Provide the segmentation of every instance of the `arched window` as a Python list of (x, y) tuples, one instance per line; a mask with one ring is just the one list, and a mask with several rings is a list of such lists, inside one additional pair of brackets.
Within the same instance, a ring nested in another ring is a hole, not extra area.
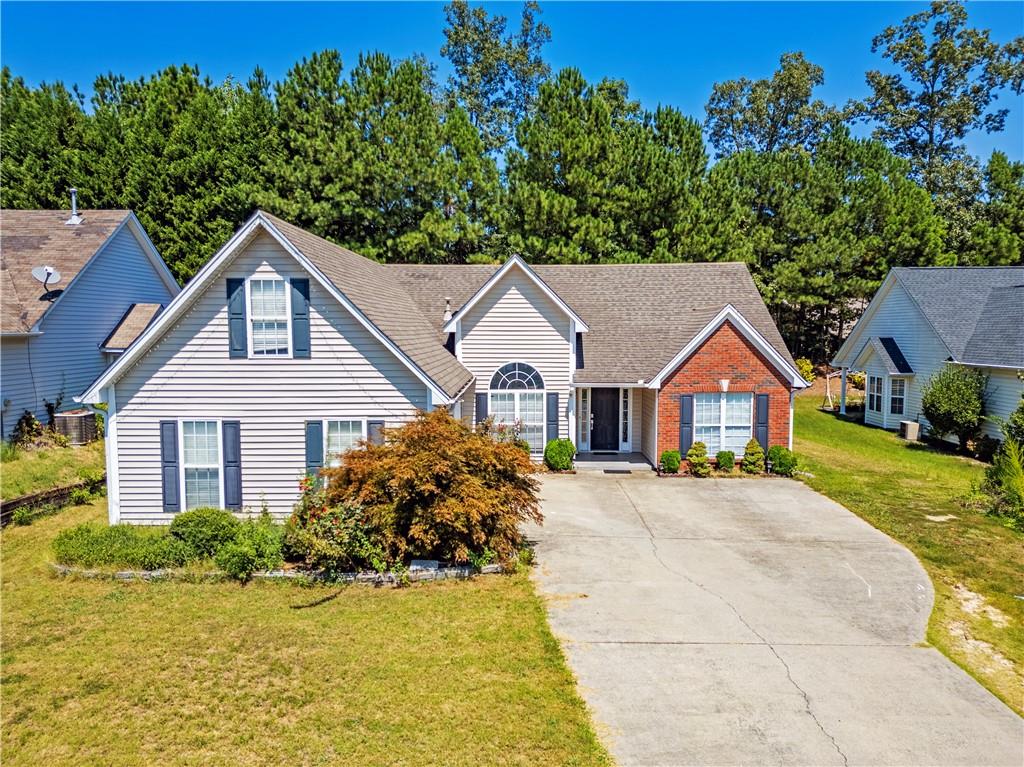
[(513, 362), (505, 365), (498, 369), (492, 377), (490, 385), (490, 390), (544, 389), (543, 379), (536, 369), (525, 363)]
[(499, 424), (515, 425), (518, 429), (520, 436), (528, 442), (532, 452), (540, 452), (544, 450), (545, 414), (544, 383), (538, 371), (527, 363), (513, 362), (500, 367), (491, 378), (488, 396), (489, 412)]

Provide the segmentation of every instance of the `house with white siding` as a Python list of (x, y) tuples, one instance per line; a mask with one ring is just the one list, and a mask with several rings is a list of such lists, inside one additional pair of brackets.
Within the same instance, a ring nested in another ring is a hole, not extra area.
[(108, 404), (107, 456), (110, 521), (165, 525), (178, 511), (208, 504), (240, 512), (266, 507), (279, 518), (291, 513), (302, 477), (338, 462), (341, 453), (408, 421), (417, 411), (444, 407), (470, 425), (487, 419), (516, 426), (538, 459), (550, 439), (571, 438), (579, 451), (642, 455), (654, 465), (665, 448), (686, 451), (695, 439), (740, 454), (753, 436), (764, 444), (791, 444), (792, 395), (804, 385), (745, 265), (724, 263), (532, 267), (516, 256), (500, 266), (382, 264), (335, 245), (267, 213), (258, 211), (107, 370), (85, 389), (80, 401)]
[[(1, 210), (0, 215), (0, 397), (3, 403), (1, 432), (5, 440), (26, 410), (45, 423), (47, 416), (46, 404), (62, 402), (62, 409), (73, 407), (73, 398), (92, 382), (181, 290), (135, 215), (129, 210)], [(45, 275), (42, 282), (32, 273)]]
[(1000, 424), (1017, 408), (1024, 393), (1024, 267), (913, 267), (892, 269), (832, 361), (832, 365), (842, 369), (840, 412), (846, 412), (846, 383), (849, 370), (865, 372), (865, 423), (888, 429), (898, 429), (901, 421), (912, 421), (929, 426), (922, 410), (922, 396), (929, 379), (947, 364), (962, 365), (982, 370), (989, 378), (985, 398), (988, 419), (983, 424), (982, 433), (997, 439), (1001, 436)]

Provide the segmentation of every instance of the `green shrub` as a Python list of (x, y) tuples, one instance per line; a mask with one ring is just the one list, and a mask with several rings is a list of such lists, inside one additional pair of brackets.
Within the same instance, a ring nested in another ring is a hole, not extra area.
[(678, 473), (681, 463), (681, 455), (679, 450), (665, 450), (661, 455), (661, 465), (666, 473)]
[(701, 478), (710, 476), (711, 472), (711, 467), (705, 443), (698, 441), (693, 443), (686, 456), (688, 464), (689, 472), (692, 476)]
[(38, 515), (37, 510), (30, 507), (19, 507), (12, 512), (11, 522), (17, 526), (26, 526), (31, 524)]
[(537, 496), (538, 484), (530, 457), (515, 445), (495, 440), (488, 433), (472, 431), (444, 408), (421, 414), (401, 428), (389, 431), (386, 443), (347, 453), (341, 466), (326, 470), (326, 507), (360, 506), (374, 541), (380, 542), (388, 560), (397, 564), (415, 557), (461, 562), (489, 547), (501, 562), (513, 560), (523, 542), (522, 522), (543, 520)]
[(20, 452), (14, 442), (2, 441), (0, 444), (0, 462), (6, 463), (16, 460), (20, 457)]
[(84, 469), (79, 472), (79, 479), (84, 483), (89, 493), (95, 495), (105, 494), (105, 475), (103, 469), (98, 469), (92, 470), (88, 469)]
[(73, 506), (78, 506), (85, 505), (91, 502), (91, 495), (88, 489), (84, 488), (76, 488), (69, 493), (68, 503)]
[(221, 546), (213, 559), (217, 567), (230, 577), (243, 582), (248, 580), (254, 572), (277, 569), (282, 563), (282, 528), (273, 523), (268, 514), (256, 520), (249, 520), (239, 525), (235, 539)]
[(17, 447), (25, 447), (31, 445), (37, 440), (43, 436), (43, 427), (33, 413), (26, 409), (19, 418), (12, 431), (11, 438), (11, 443)]
[(1002, 429), (1005, 440), (1012, 440), (1019, 445), (1024, 445), (1024, 394), (1022, 394), (1021, 399), (1017, 407), (1003, 426)]
[(808, 358), (797, 358), (795, 361), (797, 370), (803, 379), (812, 384), (816, 377), (816, 375), (813, 364)]
[(857, 389), (864, 390), (866, 383), (866, 374), (863, 372), (849, 372), (847, 375), (848, 386), (849, 385)]
[(284, 529), (283, 552), (289, 559), (301, 561), (311, 568), (322, 571), (329, 576), (371, 568), (380, 572), (388, 569), (388, 562), (377, 534), (369, 527), (366, 516), (358, 505), (344, 504), (327, 508), (324, 490), (306, 483), (301, 498)]
[(236, 538), (240, 523), (230, 512), (220, 509), (207, 507), (190, 510), (178, 514), (171, 523), (169, 531), (171, 535), (184, 542), (200, 557), (213, 557), (221, 547)]
[(83, 524), (63, 531), (54, 539), (53, 548), (57, 563), (87, 567), (100, 566), (111, 566), (150, 570), (181, 566), (196, 558), (195, 552), (183, 541), (168, 534), (166, 529), (145, 528), (128, 525), (103, 526), (92, 524)]
[(566, 471), (571, 469), (576, 450), (572, 441), (568, 439), (553, 439), (548, 442), (545, 448), (544, 455), (545, 464), (551, 469), (557, 471)]
[(772, 462), (772, 472), (777, 475), (789, 477), (793, 475), (796, 469), (797, 463), (795, 455), (786, 447), (779, 445), (774, 445), (769, 448), (767, 455), (767, 459)]
[(731, 451), (723, 450), (716, 453), (716, 460), (717, 468), (721, 471), (730, 473), (733, 471), (735, 464), (735, 454)]
[(760, 474), (765, 472), (765, 452), (756, 438), (752, 438), (745, 446), (745, 452), (741, 462), (741, 471), (748, 474)]
[(1006, 518), (1010, 526), (1019, 530), (1024, 530), (1024, 448), (1014, 440), (1007, 438), (994, 458), (993, 464), (986, 469), (984, 489), (991, 499), (988, 510), (991, 514)]
[(961, 450), (966, 451), (968, 442), (978, 431), (985, 414), (984, 394), (989, 378), (980, 371), (960, 365), (947, 365), (927, 382), (922, 397), (922, 410), (931, 426), (931, 435), (940, 438), (950, 434), (957, 436)]

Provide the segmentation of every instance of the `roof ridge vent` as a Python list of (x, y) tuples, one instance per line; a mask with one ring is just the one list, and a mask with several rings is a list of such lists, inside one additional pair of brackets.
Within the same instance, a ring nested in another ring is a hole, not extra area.
[(71, 216), (65, 223), (65, 225), (80, 225), (84, 219), (78, 214), (77, 203), (77, 188), (70, 188), (71, 200)]

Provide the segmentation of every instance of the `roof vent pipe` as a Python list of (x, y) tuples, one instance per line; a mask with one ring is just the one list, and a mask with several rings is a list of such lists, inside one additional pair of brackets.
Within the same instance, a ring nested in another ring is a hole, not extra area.
[(64, 223), (67, 225), (77, 225), (81, 224), (83, 219), (78, 215), (77, 204), (77, 188), (70, 188), (71, 200), (71, 217)]
[(452, 319), (451, 302), (451, 297), (445, 297), (445, 309), (443, 317), (443, 322), (446, 323)]

